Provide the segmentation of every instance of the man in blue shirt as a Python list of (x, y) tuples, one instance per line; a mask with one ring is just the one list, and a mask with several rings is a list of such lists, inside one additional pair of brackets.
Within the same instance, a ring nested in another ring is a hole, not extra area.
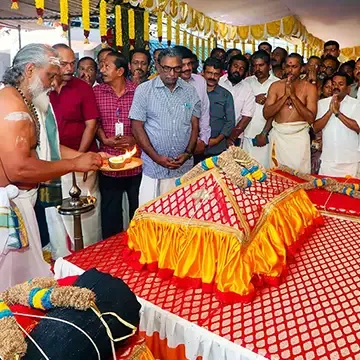
[(177, 52), (171, 49), (165, 49), (158, 55), (158, 62), (159, 76), (150, 81), (141, 84), (137, 87), (129, 116), (132, 121), (133, 134), (138, 144), (143, 151), (142, 155), (143, 163), (143, 178), (140, 186), (139, 205), (146, 203), (175, 187), (175, 180), (183, 175), (193, 167), (192, 155), (196, 145), (199, 132), (199, 119), (201, 112), (201, 105), (199, 97), (195, 88), (179, 78), (182, 70), (182, 61)]

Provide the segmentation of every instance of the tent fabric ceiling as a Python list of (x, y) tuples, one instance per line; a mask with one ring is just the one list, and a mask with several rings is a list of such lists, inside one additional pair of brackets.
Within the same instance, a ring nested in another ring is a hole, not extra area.
[(359, 41), (358, 36), (360, 29), (360, 0), (318, 0), (316, 1), (310, 0), (224, 0), (220, 1), (214, 0), (187, 0), (186, 2), (195, 9), (216, 20), (234, 25), (249, 25), (260, 24), (280, 19), (291, 14), (297, 16), (311, 34), (325, 41), (331, 39), (339, 41), (341, 47), (350, 47), (358, 45)]

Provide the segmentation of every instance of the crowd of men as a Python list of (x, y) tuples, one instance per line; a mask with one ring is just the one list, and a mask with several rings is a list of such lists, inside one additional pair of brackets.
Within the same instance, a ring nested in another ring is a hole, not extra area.
[[(339, 177), (358, 175), (359, 159), (360, 106), (357, 98), (360, 81), (360, 60), (339, 64), (340, 47), (336, 41), (327, 41), (322, 57), (311, 56), (305, 65), (302, 56), (279, 47), (273, 50), (268, 42), (261, 43), (254, 55), (242, 54), (241, 50), (214, 48), (198, 74), (199, 62), (194, 53), (184, 46), (155, 50), (152, 59), (148, 51), (141, 49), (132, 50), (128, 61), (123, 54), (108, 48), (102, 49), (95, 59), (86, 56), (77, 62), (73, 50), (63, 43), (52, 47), (36, 44), (28, 45), (19, 51), (3, 79), (4, 88), (0, 92), (0, 201), (0, 205), (9, 208), (14, 204), (19, 208), (25, 225), (26, 237), (14, 228), (3, 228), (4, 233), (0, 239), (0, 264), (1, 278), (0, 289), (35, 276), (46, 276), (49, 269), (41, 259), (40, 236), (43, 247), (49, 243), (60, 248), (66, 248), (65, 240), (54, 236), (71, 233), (69, 224), (57, 214), (56, 206), (71, 186), (71, 178), (66, 178), (66, 174), (77, 171), (80, 188), (95, 195), (99, 201), (97, 217), (90, 216), (86, 236), (98, 241), (123, 231), (123, 193), (127, 194), (130, 220), (138, 207), (174, 188), (176, 180), (205, 158), (219, 154), (231, 146), (240, 146), (267, 168), (283, 164), (300, 172)], [(144, 163), (142, 167), (120, 172), (98, 172), (105, 158), (122, 154), (136, 145)], [(60, 249), (54, 257), (65, 255)], [(155, 71), (149, 74), (153, 60)], [(87, 179), (81, 175), (89, 171)], [(41, 184), (38, 194), (36, 184)], [(22, 261), (16, 261), (20, 253)]]

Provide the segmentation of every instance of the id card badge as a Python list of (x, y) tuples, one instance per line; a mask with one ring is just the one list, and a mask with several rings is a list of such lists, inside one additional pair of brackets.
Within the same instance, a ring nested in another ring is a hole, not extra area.
[(124, 124), (122, 122), (118, 122), (116, 123), (115, 124), (115, 136), (123, 136), (124, 134)]

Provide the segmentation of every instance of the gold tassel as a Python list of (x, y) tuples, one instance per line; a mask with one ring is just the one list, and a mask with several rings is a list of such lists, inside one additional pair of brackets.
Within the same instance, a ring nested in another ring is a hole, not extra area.
[(62, 26), (63, 30), (63, 35), (66, 35), (66, 30), (68, 27), (68, 0), (60, 0), (60, 22)]
[(135, 45), (135, 14), (134, 9), (130, 8), (128, 11), (128, 15), (129, 31), (129, 38), (130, 50), (133, 50)]
[(202, 49), (201, 48), (202, 52), (201, 56), (202, 54), (201, 58), (202, 56), (202, 61), (205, 61), (205, 40), (206, 39), (202, 38), (202, 45), (201, 47)]
[(225, 38), (223, 41), (224, 46), (224, 50), (227, 51), (227, 41)]
[(256, 51), (255, 42), (255, 40), (252, 40), (252, 54)]
[(195, 44), (196, 48), (195, 51), (198, 58), (200, 57), (200, 46), (199, 42), (200, 40), (198, 36), (197, 35), (195, 42), (196, 46)]
[(193, 53), (194, 44), (194, 40), (193, 35), (194, 34), (190, 33), (189, 42), (189, 48)]
[(89, 37), (90, 27), (90, 0), (82, 0), (82, 19), (84, 34), (84, 42), (85, 44), (89, 44), (88, 35)]
[(150, 21), (149, 19), (150, 15), (148, 11), (145, 11), (144, 14), (144, 37), (145, 47), (147, 51), (149, 48), (149, 43), (150, 37), (149, 35)]
[(207, 52), (209, 58), (211, 54), (211, 37), (208, 37), (207, 42)]
[(180, 45), (180, 25), (177, 23), (175, 27), (175, 41), (176, 45)]
[(42, 25), (43, 23), (43, 17), (45, 4), (44, 1), (46, 0), (35, 0), (35, 6), (38, 17), (37, 23), (38, 25)]
[(183, 31), (183, 46), (187, 47), (187, 32), (185, 31)]
[(159, 43), (163, 42), (162, 41), (163, 34), (163, 30), (162, 25), (163, 15), (161, 11), (158, 11), (157, 16), (157, 30)]
[(302, 47), (301, 54), (304, 58), (305, 54), (305, 44), (306, 43), (302, 42)]
[(100, 8), (99, 14), (100, 12), (99, 21), (99, 25), (101, 40), (103, 47), (106, 47), (107, 37), (107, 4), (105, 0), (100, 0), (100, 4), (99, 8)]
[(115, 35), (116, 47), (121, 48), (123, 47), (122, 28), (121, 5), (116, 5), (115, 8)]
[(13, 0), (12, 2), (11, 9), (14, 10), (19, 10), (19, 7), (18, 0)]
[(169, 48), (171, 46), (172, 36), (172, 19), (170, 15), (168, 15), (167, 18), (167, 44)]

